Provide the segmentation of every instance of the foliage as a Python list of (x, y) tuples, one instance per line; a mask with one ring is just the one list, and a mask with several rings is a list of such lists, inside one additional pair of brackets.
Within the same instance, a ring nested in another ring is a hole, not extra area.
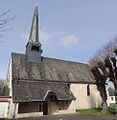
[(114, 114), (116, 114), (116, 109), (115, 105), (112, 105), (109, 107), (108, 108), (109, 113)]

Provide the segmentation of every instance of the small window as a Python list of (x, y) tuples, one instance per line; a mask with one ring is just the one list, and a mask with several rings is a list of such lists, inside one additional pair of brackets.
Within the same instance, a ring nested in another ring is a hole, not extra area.
[(87, 96), (90, 96), (90, 87), (91, 86), (87, 85)]
[(40, 52), (39, 51), (39, 46), (35, 46), (33, 45), (31, 50), (34, 51)]
[(111, 97), (112, 102), (113, 101), (113, 97)]

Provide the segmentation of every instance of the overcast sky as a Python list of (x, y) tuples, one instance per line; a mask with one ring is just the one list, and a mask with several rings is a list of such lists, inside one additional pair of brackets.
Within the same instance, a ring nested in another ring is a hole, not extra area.
[[(117, 0), (39, 0), (39, 24), (40, 40), (42, 44), (43, 52), (43, 56), (74, 61), (85, 63), (88, 63), (89, 59), (94, 55), (98, 48), (102, 46), (108, 41), (113, 38), (117, 36)], [(7, 68), (11, 54), (11, 52), (25, 53), (25, 47), (28, 40), (28, 35), (31, 26), (33, 13), (34, 12), (35, 0), (0, 0), (0, 11), (5, 10), (11, 9), (9, 16), (16, 16), (14, 20), (10, 23), (9, 33), (5, 37), (1, 39), (0, 48), (0, 78), (5, 78), (6, 72), (7, 72)]]

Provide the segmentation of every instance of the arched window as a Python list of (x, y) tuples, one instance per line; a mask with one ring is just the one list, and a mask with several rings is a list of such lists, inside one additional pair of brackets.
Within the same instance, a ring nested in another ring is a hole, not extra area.
[(91, 86), (87, 85), (87, 96), (90, 96), (90, 87)]

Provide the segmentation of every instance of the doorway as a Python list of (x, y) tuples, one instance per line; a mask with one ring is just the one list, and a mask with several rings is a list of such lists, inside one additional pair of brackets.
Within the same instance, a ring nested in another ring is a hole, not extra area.
[(48, 103), (49, 102), (45, 101), (43, 103), (43, 115), (48, 115)]

